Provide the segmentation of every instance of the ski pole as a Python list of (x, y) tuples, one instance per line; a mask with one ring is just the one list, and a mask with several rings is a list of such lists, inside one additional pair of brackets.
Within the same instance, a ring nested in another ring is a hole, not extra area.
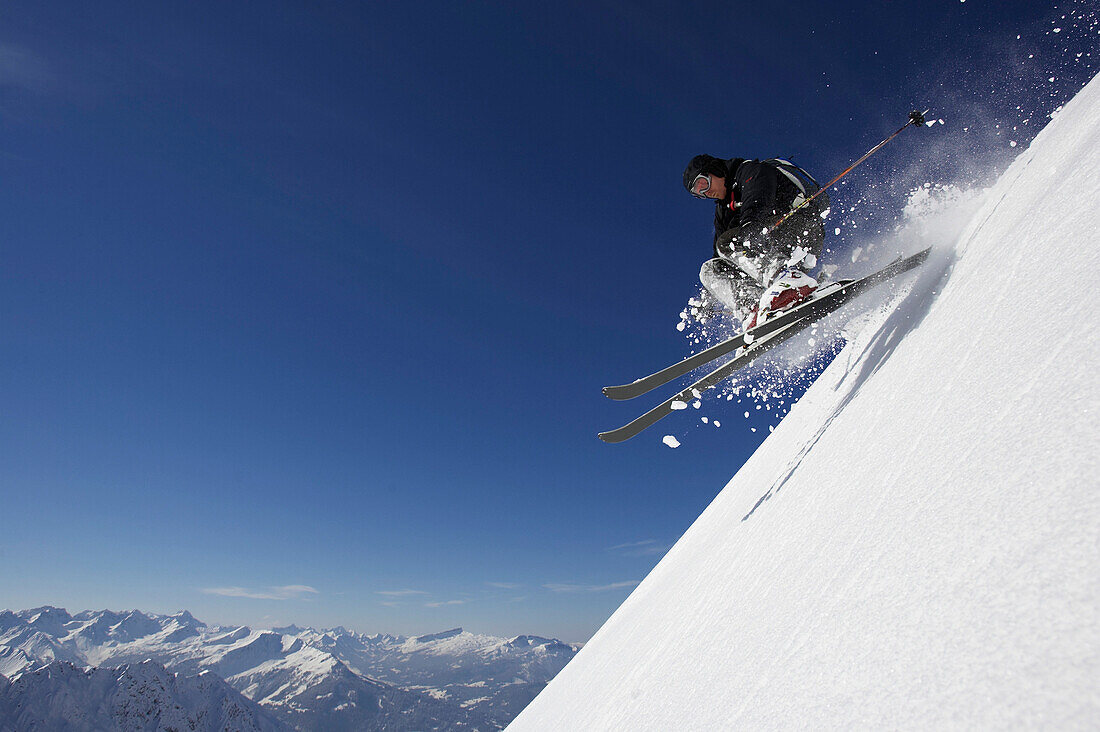
[(920, 126), (925, 124), (924, 115), (928, 110), (923, 113), (915, 109), (909, 115), (909, 119), (902, 127), (873, 147), (832, 180), (781, 218), (772, 228), (773, 230), (781, 225), (793, 215), (811, 202), (818, 196), (833, 185), (911, 125)]

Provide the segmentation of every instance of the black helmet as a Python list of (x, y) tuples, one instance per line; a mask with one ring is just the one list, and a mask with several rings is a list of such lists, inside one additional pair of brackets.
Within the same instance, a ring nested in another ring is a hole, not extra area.
[(701, 154), (693, 157), (684, 171), (683, 178), (683, 184), (686, 190), (690, 191), (693, 183), (698, 175), (713, 175), (723, 178), (727, 177), (727, 166), (724, 160), (705, 154)]

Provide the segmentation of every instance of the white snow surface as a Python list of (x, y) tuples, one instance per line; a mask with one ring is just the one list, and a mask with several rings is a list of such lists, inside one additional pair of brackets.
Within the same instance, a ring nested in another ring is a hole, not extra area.
[(509, 730), (942, 729), (1095, 729), (1100, 722), (1100, 341), (1100, 302), (1092, 286), (1100, 261), (1100, 80), (1095, 79), (1057, 114), (984, 196), (961, 234), (938, 249), (881, 310), (861, 317), (862, 328), (791, 412), (653, 571), (574, 659), (511, 725)]

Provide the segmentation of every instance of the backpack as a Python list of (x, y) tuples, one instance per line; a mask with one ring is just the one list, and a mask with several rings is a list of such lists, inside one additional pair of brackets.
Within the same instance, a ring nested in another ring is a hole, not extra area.
[[(821, 186), (807, 171), (788, 160), (774, 158), (761, 161), (773, 167), (790, 181), (800, 192), (792, 203), (792, 210), (802, 206), (804, 202), (818, 192)], [(828, 197), (823, 193), (814, 202), (818, 211), (828, 207)], [(819, 201), (825, 204), (820, 206)]]
[[(824, 219), (830, 206), (828, 194), (822, 191), (820, 185), (808, 172), (788, 160), (775, 158), (762, 161), (773, 167), (793, 184), (799, 192), (792, 201), (790, 212), (779, 223), (792, 216), (796, 217), (801, 223), (796, 229), (802, 229), (807, 236), (799, 243), (815, 258), (821, 254), (825, 234)], [(806, 201), (813, 197), (812, 202), (807, 205)]]

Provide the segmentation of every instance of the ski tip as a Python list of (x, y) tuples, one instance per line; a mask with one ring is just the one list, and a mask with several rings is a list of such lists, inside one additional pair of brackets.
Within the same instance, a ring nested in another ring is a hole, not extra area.
[(613, 431), (597, 433), (598, 438), (602, 441), (609, 444), (616, 444), (624, 441), (629, 438), (622, 435), (620, 430), (611, 430)]

